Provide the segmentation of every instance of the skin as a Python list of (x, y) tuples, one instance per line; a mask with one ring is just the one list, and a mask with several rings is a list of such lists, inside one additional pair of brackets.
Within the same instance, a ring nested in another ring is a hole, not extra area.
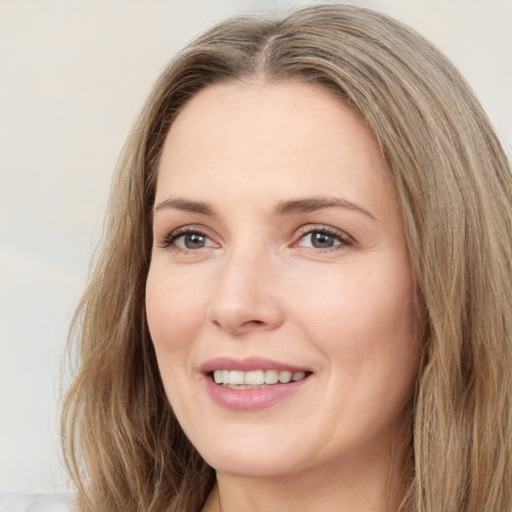
[[(165, 389), (177, 417), (190, 440), (217, 473), (217, 484), (203, 510), (208, 511), (223, 511), (380, 511), (400, 500), (400, 477), (408, 447), (408, 406), (417, 373), (419, 351), (415, 335), (416, 319), (413, 297), (413, 283), (398, 200), (376, 140), (358, 113), (320, 86), (293, 82), (269, 83), (254, 80), (210, 86), (194, 96), (174, 122), (165, 141), (158, 176), (154, 217), (154, 244), (146, 291), (147, 317)], [(219, 356), (236, 358), (263, 357), (308, 369), (312, 374), (297, 392), (267, 408), (251, 411), (233, 411), (214, 403), (206, 391), (205, 378), (198, 368), (206, 361)], [(192, 211), (170, 202), (177, 199), (206, 204), (211, 211)], [(277, 211), (282, 202), (298, 200), (310, 207)], [(310, 198), (336, 200), (339, 205), (312, 208)], [(196, 238), (175, 231), (186, 226), (201, 234)], [(314, 244), (318, 236), (326, 245)]]

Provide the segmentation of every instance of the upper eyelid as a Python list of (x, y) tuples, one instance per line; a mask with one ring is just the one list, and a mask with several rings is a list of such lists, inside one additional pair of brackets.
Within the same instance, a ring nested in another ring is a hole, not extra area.
[[(331, 256), (344, 254), (346, 250), (357, 248), (358, 246), (354, 238), (344, 231), (330, 226), (318, 226), (304, 226), (303, 231), (296, 236), (290, 248), (302, 249), (308, 253), (318, 255)], [(313, 247), (310, 245), (301, 245), (302, 240), (314, 233), (323, 233), (338, 240), (339, 242), (327, 247)]]
[(331, 235), (337, 236), (342, 239), (348, 239), (355, 243), (354, 238), (350, 234), (343, 230), (334, 227), (329, 225), (317, 224), (308, 224), (301, 227), (297, 230), (297, 234), (303, 236), (313, 232), (325, 232)]
[(163, 248), (167, 247), (175, 241), (182, 236), (192, 233), (193, 234), (199, 234), (213, 241), (214, 241), (214, 237), (211, 236), (203, 226), (195, 225), (184, 225), (171, 230), (165, 232), (163, 236), (159, 238), (155, 235), (155, 241), (159, 240), (158, 245)]
[(210, 234), (211, 230), (200, 224), (184, 224), (171, 229), (166, 229), (164, 236), (167, 237), (171, 236), (174, 234), (181, 234), (181, 233), (185, 234), (189, 232), (196, 232), (202, 234), (206, 236), (211, 236)]

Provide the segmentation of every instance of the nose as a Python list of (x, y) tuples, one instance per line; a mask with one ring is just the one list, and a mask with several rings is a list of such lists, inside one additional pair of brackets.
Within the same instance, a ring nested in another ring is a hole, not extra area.
[(209, 322), (235, 336), (241, 336), (252, 332), (273, 330), (283, 323), (284, 315), (280, 302), (277, 298), (276, 287), (276, 270), (268, 257), (233, 253), (222, 263), (208, 310), (207, 317)]

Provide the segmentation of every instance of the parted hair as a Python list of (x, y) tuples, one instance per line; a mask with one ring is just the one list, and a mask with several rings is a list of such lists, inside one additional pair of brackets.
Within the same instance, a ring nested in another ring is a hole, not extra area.
[(159, 78), (134, 125), (120, 159), (111, 194), (103, 244), (73, 323), (70, 340), (77, 351), (77, 375), (63, 402), (62, 435), (66, 463), (79, 492), (79, 509), (83, 512), (126, 512), (199, 511), (215, 481), (214, 470), (204, 462), (179, 426), (164, 392), (146, 322), (144, 296), (152, 243), (152, 213), (159, 159), (169, 126), (194, 94), (212, 84), (254, 78), (268, 82), (297, 81), (324, 86), (361, 113), (378, 141), (399, 196), (416, 288), (416, 301), (423, 355), (411, 409), (409, 465), (401, 510), (409, 512), (511, 512), (512, 499), (512, 176), (509, 162), (479, 102), (453, 65), (430, 43), (408, 27), (375, 11), (348, 5), (327, 5), (304, 8), (280, 20), (249, 16), (224, 21), (197, 39), (181, 52)]

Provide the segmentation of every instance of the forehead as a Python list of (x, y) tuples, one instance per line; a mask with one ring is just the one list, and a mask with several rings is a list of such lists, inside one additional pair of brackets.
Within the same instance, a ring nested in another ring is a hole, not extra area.
[(325, 195), (327, 186), (331, 192), (360, 196), (363, 189), (377, 188), (387, 193), (392, 189), (377, 141), (360, 114), (324, 87), (298, 82), (270, 83), (237, 81), (207, 87), (192, 98), (175, 120), (166, 138), (160, 162), (157, 197), (173, 192), (177, 189), (182, 193), (223, 192), (222, 187), (241, 184), (251, 188), (253, 194), (286, 188), (288, 195), (314, 194)]

